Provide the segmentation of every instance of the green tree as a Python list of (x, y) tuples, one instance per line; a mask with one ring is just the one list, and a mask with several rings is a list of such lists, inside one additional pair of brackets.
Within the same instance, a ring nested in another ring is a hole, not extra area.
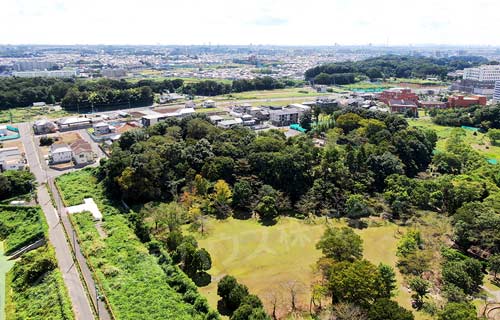
[(497, 278), (497, 274), (500, 273), (500, 254), (493, 254), (495, 255), (491, 255), (488, 259), (488, 266), (491, 272), (493, 272), (494, 277)]
[(235, 311), (241, 304), (245, 297), (249, 295), (248, 289), (245, 285), (239, 284), (237, 284), (231, 291), (228, 296), (225, 302), (226, 302), (226, 306), (231, 313)]
[(419, 277), (415, 277), (411, 279), (410, 278), (409, 284), (408, 282), (410, 289), (414, 292), (412, 295), (413, 300), (414, 298), (415, 305), (418, 310), (423, 306), (423, 299), (425, 298), (429, 291), (429, 286), (430, 286), (429, 282)]
[(354, 194), (356, 195), (352, 195), (347, 199), (346, 203), (347, 217), (354, 219), (356, 219), (364, 217), (368, 217), (371, 213), (371, 211), (368, 205), (368, 204), (363, 196), (358, 194)]
[(470, 258), (466, 258), (458, 261), (448, 261), (443, 264), (442, 271), (443, 282), (446, 284), (453, 284), (463, 290), (467, 294), (472, 294), (478, 291), (480, 286), (482, 285), (484, 275), (482, 271), (482, 264), (478, 260)]
[(439, 173), (448, 174), (455, 174), (460, 173), (462, 164), (458, 156), (452, 153), (448, 152), (441, 152), (434, 155), (432, 162), (436, 169)]
[(240, 208), (247, 209), (249, 208), (252, 202), (253, 189), (252, 188), (249, 182), (245, 180), (239, 180), (234, 184), (233, 191), (233, 205)]
[(324, 256), (339, 262), (342, 261), (354, 261), (361, 258), (363, 253), (362, 250), (362, 238), (354, 232), (351, 228), (345, 227), (340, 228), (332, 227), (328, 227), (317, 244), (315, 248), (322, 250)]
[(360, 122), (363, 118), (356, 114), (352, 113), (347, 113), (339, 116), (336, 120), (336, 127), (340, 128), (345, 132), (343, 133), (347, 134), (351, 131), (360, 127)]
[(332, 299), (332, 304), (343, 302), (358, 304), (362, 306), (367, 306), (373, 302), (380, 295), (379, 280), (379, 274), (376, 266), (365, 260), (357, 260), (353, 262), (342, 261), (334, 263), (329, 271), (328, 286)]
[(168, 228), (169, 232), (179, 229), (181, 225), (185, 223), (186, 217), (186, 212), (184, 208), (180, 204), (176, 202), (171, 202), (167, 204), (161, 203), (157, 210), (161, 212), (160, 219), (160, 223), (165, 223)]
[(237, 280), (233, 276), (227, 275), (226, 274), (219, 282), (217, 288), (217, 294), (223, 299), (227, 299), (229, 295), (230, 292), (234, 289), (237, 284)]
[(230, 206), (232, 202), (232, 192), (228, 184), (223, 180), (218, 180), (214, 186), (214, 191), (212, 195), (213, 205), (216, 211), (217, 216), (220, 218), (226, 218), (231, 215), (231, 208)]
[(378, 267), (379, 277), (379, 286), (380, 298), (389, 298), (393, 296), (396, 289), (397, 288), (396, 283), (396, 275), (392, 267), (386, 264), (380, 263)]
[(370, 307), (368, 311), (368, 316), (369, 320), (413, 320), (414, 318), (412, 312), (400, 306), (395, 302), (391, 300), (385, 298), (376, 300)]
[(194, 254), (190, 268), (191, 272), (194, 273), (204, 272), (208, 270), (212, 267), (212, 263), (210, 254), (203, 248), (197, 250)]
[(312, 123), (312, 117), (311, 112), (306, 112), (302, 114), (299, 121), (301, 127), (307, 131), (310, 131), (312, 127), (311, 125)]
[(268, 195), (266, 196), (265, 196), (259, 201), (257, 205), (256, 210), (259, 214), (261, 218), (261, 219), (268, 220), (274, 220), (278, 215), (278, 211), (276, 207), (276, 199), (272, 196)]
[(491, 141), (492, 145), (499, 145), (500, 143), (500, 128), (498, 129), (489, 129), (487, 134), (489, 138)]
[(438, 318), (440, 320), (473, 320), (477, 319), (477, 312), (474, 306), (468, 303), (449, 303), (445, 305), (445, 306), (442, 312), (439, 313)]

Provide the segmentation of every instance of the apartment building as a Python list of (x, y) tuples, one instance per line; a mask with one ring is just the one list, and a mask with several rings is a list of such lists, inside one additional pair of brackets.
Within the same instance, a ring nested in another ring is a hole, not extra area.
[(13, 72), (12, 75), (16, 77), (31, 78), (35, 77), (50, 78), (69, 78), (76, 77), (77, 74), (75, 69), (72, 70), (64, 70), (42, 71), (27, 71)]
[(463, 78), (465, 80), (470, 80), (482, 82), (492, 82), (500, 80), (500, 65), (484, 65), (474, 68), (468, 68), (464, 69), (464, 73)]

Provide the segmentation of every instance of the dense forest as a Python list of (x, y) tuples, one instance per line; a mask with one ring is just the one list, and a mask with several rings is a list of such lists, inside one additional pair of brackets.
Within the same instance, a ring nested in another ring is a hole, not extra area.
[(182, 79), (164, 80), (142, 80), (135, 82), (123, 80), (102, 79), (96, 80), (56, 79), (32, 78), (0, 78), (0, 109), (31, 106), (35, 102), (45, 102), (51, 104), (59, 102), (64, 109), (73, 111), (82, 110), (91, 106), (99, 107), (112, 106), (132, 106), (147, 105), (153, 103), (154, 93), (175, 92), (192, 95), (212, 96), (237, 92), (256, 90), (272, 90), (296, 85), (295, 81), (287, 81), (277, 80), (270, 77), (259, 77), (249, 80), (236, 80), (231, 83), (227, 83), (211, 80), (201, 80), (197, 82), (185, 83)]
[(388, 55), (359, 61), (351, 61), (326, 64), (309, 69), (305, 73), (305, 79), (309, 81), (313, 81), (318, 84), (347, 84), (356, 82), (358, 76), (371, 79), (395, 77), (400, 78), (425, 78), (429, 76), (438, 77), (442, 79), (446, 78), (448, 72), (484, 64), (488, 62), (487, 58), (475, 56), (461, 56), (445, 58), (433, 58)]
[[(368, 111), (358, 108), (348, 108), (334, 113), (333, 128), (323, 132), (327, 142), (324, 148), (315, 146), (310, 134), (286, 139), (282, 132), (273, 130), (257, 134), (245, 127), (223, 130), (211, 124), (202, 116), (169, 120), (148, 128), (127, 132), (114, 144), (111, 157), (102, 162), (96, 173), (110, 195), (143, 207), (136, 221), (163, 221), (168, 227), (166, 245), (169, 252), (182, 269), (196, 281), (196, 273), (204, 274), (203, 261), (209, 261), (209, 255), (198, 250), (195, 242), (177, 231), (180, 224), (189, 223), (191, 229), (203, 232), (205, 217), (212, 216), (222, 220), (232, 215), (241, 216), (256, 215), (262, 223), (269, 224), (282, 215), (306, 218), (311, 216), (346, 217), (351, 227), (364, 228), (363, 216), (382, 215), (403, 225), (408, 224), (423, 211), (432, 211), (452, 220), (454, 249), (446, 249), (441, 253), (443, 280), (439, 285), (447, 301), (443, 314), (475, 310), (469, 303), (471, 295), (477, 293), (486, 267), (493, 271), (499, 269), (500, 239), (497, 231), (500, 225), (500, 172), (463, 141), (463, 137), (457, 130), (448, 141), (444, 152), (434, 153), (437, 139), (435, 132), (408, 126), (406, 120), (394, 115)], [(354, 253), (356, 240), (346, 231), (334, 229), (326, 231), (319, 245), (326, 257), (318, 262), (328, 284), (322, 292), (333, 298), (331, 303), (348, 302), (379, 315), (369, 319), (389, 319), (383, 310), (393, 310), (406, 319), (413, 319), (389, 299), (392, 295), (378, 287), (390, 272), (383, 266), (375, 266), (362, 259), (360, 247)], [(425, 252), (426, 244), (416, 229), (405, 234), (398, 248), (398, 268), (407, 278), (414, 294), (415, 309), (427, 308), (424, 299), (431, 283), (422, 277), (429, 272), (433, 257)], [(341, 278), (353, 277), (357, 274), (373, 275), (365, 283), (335, 291), (344, 282)], [(183, 252), (188, 246), (192, 257), (200, 260), (192, 270), (190, 260), (182, 261)], [(168, 203), (168, 207), (156, 205), (159, 201)], [(154, 226), (150, 225), (148, 234), (154, 234)], [(143, 225), (135, 230), (145, 233)]]

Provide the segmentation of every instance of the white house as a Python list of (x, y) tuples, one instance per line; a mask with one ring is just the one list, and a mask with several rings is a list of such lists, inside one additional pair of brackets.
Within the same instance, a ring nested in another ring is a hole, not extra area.
[(205, 108), (215, 108), (216, 106), (216, 104), (214, 100), (206, 100), (204, 101), (202, 106)]
[(64, 163), (69, 162), (72, 160), (73, 154), (72, 150), (70, 149), (68, 145), (63, 143), (64, 144), (55, 144), (51, 145), (49, 152), (49, 161), (51, 164)]
[(76, 165), (82, 165), (94, 162), (95, 155), (93, 151), (92, 150), (90, 143), (86, 142), (85, 140), (79, 139), (72, 143), (70, 146), (71, 152), (72, 150), (73, 159)]
[(226, 129), (239, 125), (241, 125), (243, 124), (243, 120), (240, 118), (236, 118), (234, 119), (226, 120), (218, 122), (217, 125), (218, 127)]
[(56, 132), (58, 128), (56, 124), (52, 122), (45, 119), (41, 119), (34, 122), (33, 127), (35, 134), (43, 134), (52, 133)]
[(90, 127), (92, 124), (92, 120), (88, 118), (84, 117), (68, 117), (70, 118), (59, 119), (58, 123), (60, 130), (72, 130), (86, 128)]
[(23, 170), (26, 166), (26, 160), (24, 156), (17, 147), (13, 147), (9, 148), (0, 148), (0, 171), (13, 170)]
[(113, 132), (115, 128), (107, 123), (103, 122), (98, 122), (100, 123), (96, 123), (93, 125), (94, 133), (98, 135), (107, 134)]

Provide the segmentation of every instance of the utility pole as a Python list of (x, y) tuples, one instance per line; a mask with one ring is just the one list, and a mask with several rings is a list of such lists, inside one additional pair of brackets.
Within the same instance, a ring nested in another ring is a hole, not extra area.
[(95, 287), (96, 303), (97, 318), (99, 319), (99, 294), (97, 284)]

